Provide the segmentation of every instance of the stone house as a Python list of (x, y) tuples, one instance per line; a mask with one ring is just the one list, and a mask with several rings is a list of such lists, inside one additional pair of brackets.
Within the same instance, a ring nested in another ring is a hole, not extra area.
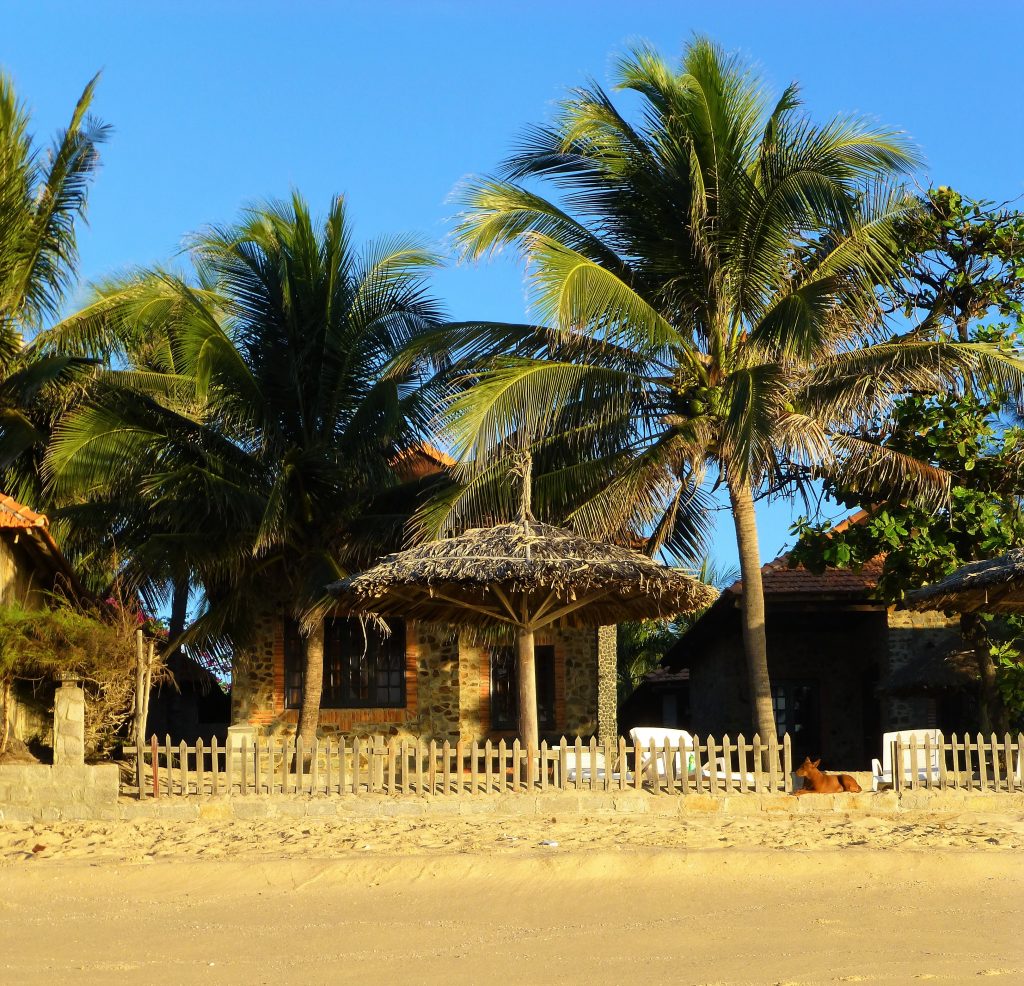
[[(439, 741), (512, 739), (517, 731), (518, 703), (513, 647), (489, 646), (459, 632), (411, 623), (393, 625), (387, 638), (356, 620), (337, 617), (325, 621), (324, 688), (320, 718), (321, 735), (399, 735)], [(539, 631), (536, 644), (539, 727), (543, 739), (615, 734), (616, 704), (615, 628)], [(267, 614), (256, 627), (256, 643), (236, 658), (232, 676), (231, 729), (256, 728), (265, 732), (294, 732), (302, 693), (302, 660), (296, 624), (281, 613)], [(396, 473), (404, 482), (428, 480), (455, 463), (448, 455), (424, 443), (409, 450), (394, 462)]]
[[(821, 756), (829, 769), (865, 769), (880, 752), (883, 731), (932, 725), (947, 731), (968, 729), (973, 721), (972, 681), (964, 674), (951, 675), (952, 660), (964, 647), (955, 621), (938, 612), (915, 613), (894, 609), (872, 598), (882, 561), (866, 565), (860, 572), (830, 568), (820, 575), (799, 567), (790, 569), (786, 554), (763, 566), (769, 670), (778, 730), (790, 734), (796, 756)], [(662, 665), (622, 706), (619, 727), (658, 723), (684, 728), (701, 735), (751, 735), (753, 730), (740, 619), (740, 583), (736, 581), (663, 658)]]
[[(28, 608), (41, 607), (52, 594), (56, 593), (79, 599), (83, 592), (76, 575), (51, 536), (47, 517), (19, 503), (10, 496), (0, 493), (0, 606), (19, 604)], [(28, 684), (15, 682), (10, 700), (0, 712), (6, 719), (12, 738), (26, 742), (37, 740), (48, 745), (52, 732), (52, 717), (50, 709), (52, 690), (45, 696), (35, 694)]]
[[(324, 689), (320, 718), (321, 735), (396, 735), (440, 741), (514, 739), (518, 714), (514, 648), (488, 645), (452, 630), (395, 621), (387, 638), (356, 620), (339, 617), (325, 620)], [(536, 645), (539, 724), (543, 739), (614, 733), (616, 712), (614, 628), (538, 632)], [(260, 642), (237, 659), (232, 682), (232, 727), (253, 727), (267, 733), (294, 732), (302, 693), (302, 663), (297, 624), (280, 616), (266, 616), (259, 629)]]

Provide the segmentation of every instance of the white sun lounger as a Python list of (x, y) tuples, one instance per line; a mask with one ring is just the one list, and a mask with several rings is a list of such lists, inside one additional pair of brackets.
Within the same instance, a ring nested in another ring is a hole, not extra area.
[[(892, 757), (894, 744), (899, 740), (905, 744), (902, 755), (902, 767), (900, 771), (900, 779), (902, 784), (910, 784), (914, 780), (910, 746), (916, 746), (917, 782), (938, 782), (940, 778), (940, 767), (939, 730), (924, 728), (889, 732), (883, 734), (882, 760), (872, 759), (872, 790), (877, 791), (882, 787), (891, 787), (894, 783)], [(932, 748), (930, 761), (925, 746), (927, 738), (931, 738)]]
[[(667, 775), (667, 765), (664, 749), (667, 744), (676, 751), (673, 756), (673, 778), (682, 777), (684, 753), (686, 758), (686, 776), (692, 776), (696, 769), (696, 757), (693, 738), (687, 731), (662, 727), (636, 727), (630, 731), (630, 739), (638, 754), (639, 769), (646, 773), (655, 770), (660, 779)], [(754, 784), (754, 774), (730, 771), (724, 757), (718, 757), (715, 762), (719, 780), (739, 782), (743, 777), (750, 786)], [(701, 772), (704, 779), (710, 779), (712, 775), (710, 765), (705, 765)], [(655, 747), (655, 756), (653, 766), (650, 751), (652, 741)]]

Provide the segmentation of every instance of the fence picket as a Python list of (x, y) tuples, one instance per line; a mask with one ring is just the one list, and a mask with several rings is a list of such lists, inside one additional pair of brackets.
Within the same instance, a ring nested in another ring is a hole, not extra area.
[(764, 793), (763, 759), (761, 739), (759, 733), (755, 733), (752, 739), (752, 749), (754, 776), (754, 788), (756, 793)]
[(1008, 793), (1013, 793), (1016, 787), (1012, 751), (1012, 741), (1009, 733), (1005, 732), (1003, 742), (1003, 748), (1005, 768), (1006, 788)]
[(748, 783), (747, 778), (748, 774), (747, 767), (748, 759), (746, 742), (743, 733), (738, 733), (736, 742), (737, 764), (737, 769), (739, 773), (739, 789), (740, 793), (747, 793), (748, 789)]
[(675, 766), (674, 762), (675, 758), (670, 739), (666, 739), (663, 747), (664, 769), (664, 784), (666, 792), (670, 794), (674, 793), (675, 783)]
[(713, 736), (707, 737), (707, 765), (710, 773), (709, 782), (709, 789), (712, 794), (718, 794), (720, 789), (719, 783), (720, 769), (720, 763), (717, 746)]
[(787, 793), (792, 793), (793, 787), (793, 769), (791, 741), (788, 731), (783, 738), (783, 779), (784, 791)]
[(984, 739), (981, 733), (977, 733), (977, 754), (978, 768), (980, 783), (980, 788), (983, 793), (988, 789), (988, 768), (985, 753), (985, 748)]
[(731, 793), (733, 782), (732, 783), (731, 756), (732, 747), (731, 740), (728, 734), (724, 734), (722, 739), (720, 760), (721, 762), (721, 768), (720, 772), (724, 790), (727, 793)]
[(493, 759), (494, 753), (491, 740), (487, 739), (484, 746), (484, 788), (486, 794), (491, 794), (493, 790)]
[(655, 740), (651, 739), (649, 743), (648, 753), (651, 766), (651, 774), (652, 790), (656, 795), (661, 789), (662, 773), (659, 763)]
[(151, 738), (151, 756), (153, 776), (152, 780), (153, 786), (153, 798), (160, 798), (159, 773), (159, 768), (158, 761), (159, 757), (158, 742), (155, 732)]
[(547, 790), (548, 782), (548, 758), (549, 754), (547, 740), (541, 742), (539, 753), (539, 781), (540, 789), (543, 793)]
[(778, 780), (779, 762), (779, 749), (777, 737), (773, 734), (768, 737), (769, 789), (771, 793), (776, 793), (779, 788)]
[(449, 741), (445, 740), (442, 745), (442, 754), (443, 758), (442, 771), (442, 794), (446, 795), (450, 793), (451, 783), (451, 747)]
[(1000, 759), (999, 754), (999, 743), (996, 734), (993, 732), (990, 737), (991, 757), (992, 779), (993, 791), (997, 792), (1001, 789), (1002, 776)]
[(938, 743), (937, 758), (937, 762), (939, 773), (939, 789), (945, 791), (948, 787), (946, 752), (947, 748), (944, 735), (940, 732), (937, 737)]
[(624, 737), (618, 737), (618, 751), (616, 760), (618, 775), (618, 788), (621, 792), (626, 790), (628, 777), (627, 764), (626, 744)]
[(189, 756), (187, 743), (181, 741), (178, 748), (179, 764), (179, 772), (181, 787), (183, 796), (188, 796), (190, 788), (188, 765)]
[(694, 778), (695, 792), (700, 795), (703, 791), (703, 761), (701, 755), (701, 742), (699, 736), (693, 735), (694, 770), (693, 772)]
[(909, 750), (910, 756), (910, 786), (912, 790), (917, 790), (919, 786), (920, 769), (919, 768), (918, 752), (920, 744), (918, 736), (911, 737)]

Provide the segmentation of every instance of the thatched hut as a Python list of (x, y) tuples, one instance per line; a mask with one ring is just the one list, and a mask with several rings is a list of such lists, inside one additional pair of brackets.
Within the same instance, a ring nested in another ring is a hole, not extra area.
[(907, 593), (904, 604), (907, 608), (917, 610), (944, 610), (965, 613), (977, 612), (990, 613), (1018, 613), (1024, 611), (1024, 549), (1017, 549), (997, 558), (968, 563), (938, 582)]

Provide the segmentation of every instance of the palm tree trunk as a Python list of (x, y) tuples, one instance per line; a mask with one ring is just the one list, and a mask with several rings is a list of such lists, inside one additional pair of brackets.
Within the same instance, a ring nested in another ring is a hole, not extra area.
[(742, 583), (742, 603), (741, 610), (742, 632), (748, 672), (749, 691), (753, 714), (753, 724), (764, 742), (777, 735), (768, 667), (765, 619), (765, 606), (754, 503), (749, 485), (727, 473), (727, 481), (736, 532)]
[(321, 620), (317, 626), (305, 640), (304, 652), (305, 663), (302, 699), (297, 728), (297, 736), (308, 742), (316, 738), (318, 725), (323, 683), (324, 635), (324, 624)]
[(961, 634), (973, 651), (979, 676), (979, 730), (986, 735), (996, 730), (1000, 735), (1008, 729), (1008, 721), (996, 682), (996, 668), (991, 656), (990, 642), (982, 621), (978, 613), (962, 613), (960, 619)]
[(517, 637), (518, 659), (519, 733), (521, 742), (527, 747), (536, 749), (539, 745), (534, 634), (533, 630), (519, 629)]

